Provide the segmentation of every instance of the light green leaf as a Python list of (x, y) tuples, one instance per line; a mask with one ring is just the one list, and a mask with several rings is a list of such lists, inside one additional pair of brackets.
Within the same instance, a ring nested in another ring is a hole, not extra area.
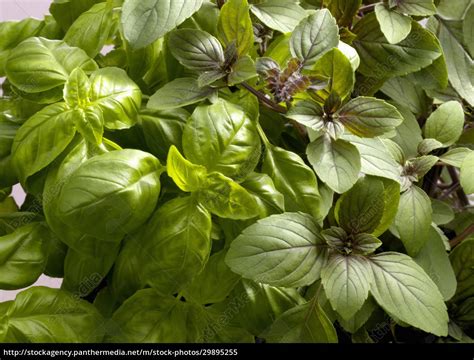
[(372, 271), (369, 263), (365, 257), (354, 255), (347, 256), (340, 254), (334, 253), (329, 259), (321, 274), (322, 283), (326, 294), (334, 310), (346, 320), (352, 317), (361, 309), (369, 294), (369, 289), (373, 279)]
[(371, 296), (365, 302), (361, 309), (351, 318), (347, 320), (345, 320), (340, 316), (337, 317), (337, 320), (344, 329), (350, 333), (354, 334), (365, 325), (371, 316), (377, 308), (377, 305), (375, 301)]
[(423, 190), (416, 186), (411, 186), (408, 190), (401, 195), (398, 211), (394, 221), (394, 225), (407, 252), (411, 256), (416, 256), (420, 250), (424, 247), (429, 238), (429, 231), (432, 220), (432, 210), (430, 200), (428, 196)]
[(290, 39), (290, 46), (291, 54), (303, 62), (307, 66), (311, 66), (322, 56), (328, 51), (338, 46), (339, 40), (338, 28), (335, 19), (327, 9), (317, 10), (311, 15), (303, 19), (298, 25), (293, 32)]
[(129, 128), (137, 122), (138, 118), (138, 111), (141, 106), (142, 94), (140, 89), (128, 76), (124, 70), (113, 67), (107, 67), (94, 72), (90, 78), (91, 88), (89, 96), (91, 104), (100, 108), (103, 114), (105, 127), (109, 129), (122, 129)]
[(223, 250), (212, 255), (206, 265), (202, 272), (197, 275), (192, 281), (183, 291), (183, 296), (187, 299), (194, 301), (200, 304), (204, 304), (217, 303), (225, 300), (226, 298), (239, 281), (241, 277), (231, 271), (224, 261), (227, 252)]
[(278, 215), (274, 215), (261, 220), (247, 228), (232, 242), (226, 258), (227, 265), (235, 272), (246, 278), (275, 286), (295, 287), (309, 285), (318, 279), (322, 268), (326, 261), (325, 241), (319, 234), (320, 228), (311, 216), (303, 213), (286, 213)]
[(43, 27), (44, 23), (37, 19), (31, 18), (27, 18), (20, 21), (6, 21), (0, 23), (0, 33), (2, 33), (2, 37), (0, 41), (0, 76), (5, 76), (4, 68), (8, 57), (12, 49), (13, 49), (19, 44), (26, 39), (36, 35)]
[(325, 136), (322, 136), (317, 139), (308, 145), (307, 151), (308, 159), (319, 178), (323, 181), (333, 190), (338, 193), (343, 193), (350, 189), (357, 181), (361, 167), (360, 154), (355, 146), (343, 140), (332, 140)]
[(268, 0), (268, 1), (251, 5), (250, 11), (263, 23), (271, 29), (284, 33), (292, 32), (302, 19), (307, 16), (306, 11), (296, 2), (281, 0)]
[(354, 187), (340, 197), (336, 203), (335, 212), (335, 217), (341, 227), (350, 233), (356, 234), (361, 233), (371, 233), (377, 228), (381, 221), (384, 211), (385, 204), (384, 199), (384, 185), (382, 181), (378, 179), (370, 177), (365, 177), (358, 180)]
[(418, 116), (426, 113), (431, 106), (432, 100), (428, 98), (423, 89), (412, 81), (413, 77), (409, 76), (403, 77), (397, 77), (387, 80), (383, 85), (380, 90), (396, 102), (396, 103), (401, 104), (406, 107), (414, 114)]
[(133, 49), (140, 49), (150, 44), (178, 26), (195, 13), (201, 6), (204, 0), (126, 0), (122, 8), (122, 14), (121, 19), (125, 37), (131, 45)]
[(114, 25), (113, 16), (113, 7), (110, 1), (107, 3), (99, 3), (93, 6), (87, 11), (80, 15), (70, 27), (64, 37), (64, 41), (70, 45), (83, 49), (92, 59), (98, 55), (105, 44)]
[(448, 0), (440, 0), (437, 6), (437, 13), (445, 19), (454, 20), (459, 20), (463, 19), (464, 15), (471, 3), (471, 0), (459, 0), (455, 2)]
[(464, 128), (464, 113), (462, 105), (456, 101), (450, 101), (439, 106), (437, 110), (432, 113), (427, 120), (424, 129), (424, 134), (426, 138), (433, 138), (440, 142), (447, 147), (453, 144), (458, 140), (462, 133)]
[(47, 166), (55, 160), (72, 140), (75, 134), (76, 130), (72, 114), (65, 103), (57, 103), (42, 109), (25, 122), (17, 132), (12, 148), (12, 161), (21, 182), (25, 184), (27, 179)]
[(381, 28), (381, 30), (390, 44), (396, 44), (402, 41), (407, 37), (411, 30), (411, 18), (390, 9), (384, 4), (377, 4), (375, 7), (375, 12), (376, 16)]
[(319, 104), (314, 101), (303, 100), (293, 105), (285, 116), (295, 121), (316, 131), (323, 130), (325, 125), (324, 116), (324, 110)]
[(405, 323), (438, 336), (446, 336), (448, 332), (448, 316), (445, 303), (442, 296), (435, 284), (422, 269), (408, 255), (390, 252), (374, 255), (370, 258), (374, 279), (370, 291), (380, 306), (386, 311)]
[(452, 22), (439, 18), (437, 34), (443, 48), (446, 60), (448, 71), (449, 82), (459, 95), (463, 98), (472, 106), (474, 106), (474, 61), (472, 57), (464, 48), (457, 36), (454, 35), (457, 33), (455, 26), (455, 22)]
[(389, 0), (390, 7), (395, 7), (399, 12), (417, 16), (425, 16), (434, 15), (436, 12), (436, 8), (434, 4), (433, 0)]
[(446, 59), (444, 54), (438, 58), (439, 59), (434, 60), (432, 64), (424, 68), (417, 72), (413, 73), (413, 80), (425, 90), (433, 90), (446, 89), (448, 85), (448, 72)]
[(113, 326), (106, 338), (109, 342), (128, 343), (191, 343), (199, 341), (202, 337), (205, 324), (203, 324), (203, 316), (204, 308), (192, 303), (187, 302), (183, 302), (172, 296), (161, 297), (154, 289), (145, 289), (139, 291), (125, 301), (122, 305), (114, 314), (112, 318), (112, 322)]
[(352, 135), (345, 135), (344, 139), (351, 142), (351, 144), (355, 146), (359, 152), (361, 157), (361, 171), (366, 174), (370, 175), (383, 177), (389, 179), (400, 182), (400, 175), (403, 167), (396, 162), (387, 148), (381, 140), (377, 138), (362, 138)]
[(205, 71), (220, 69), (223, 65), (225, 61), (224, 56), (224, 52), (220, 43), (215, 37), (204, 31), (195, 29), (179, 29), (170, 33), (169, 38), (170, 45), (170, 50), (174, 57), (184, 66), (192, 70)]
[(71, 73), (66, 83), (63, 91), (64, 95), (64, 99), (67, 105), (72, 108), (86, 106), (89, 101), (89, 91), (91, 85), (89, 79), (84, 71), (80, 68), (75, 68)]
[(466, 194), (474, 194), (474, 152), (472, 152), (467, 156), (466, 156), (464, 160), (460, 169), (461, 173), (460, 177), (461, 185)]
[(337, 343), (337, 333), (332, 323), (317, 301), (312, 301), (306, 304), (297, 306), (287, 311), (277, 318), (270, 329), (262, 335), (270, 343)]
[(25, 40), (13, 50), (11, 52), (5, 67), (6, 73), (10, 82), (17, 88), (22, 91), (28, 93), (40, 93), (63, 86), (72, 71), (79, 67), (86, 72), (91, 72), (97, 69), (97, 65), (82, 49), (71, 47), (62, 41), (54, 40), (50, 40), (36, 37)]
[(167, 170), (168, 174), (179, 188), (184, 191), (189, 192), (197, 191), (205, 185), (205, 179), (207, 175), (207, 171), (205, 167), (193, 164), (187, 160), (182, 156), (174, 145), (172, 145), (168, 153), (167, 164)]
[(221, 8), (217, 27), (220, 40), (227, 46), (234, 42), (237, 49), (237, 55), (246, 55), (254, 45), (254, 36), (252, 22), (250, 17), (248, 1), (246, 0), (227, 0)]
[(7, 307), (1, 309), (0, 317), (6, 324), (4, 331), (0, 331), (0, 337), (4, 343), (94, 343), (101, 342), (104, 336), (104, 319), (93, 305), (66, 291), (44, 287), (33, 287), (18, 294), (14, 302), (9, 302)]
[(372, 234), (377, 237), (383, 234), (387, 230), (388, 230), (394, 219), (397, 213), (400, 199), (400, 184), (394, 181), (383, 179), (384, 187), (384, 192), (383, 196), (384, 202), (384, 212), (381, 219), (379, 224)]
[(176, 198), (159, 207), (152, 217), (139, 243), (140, 249), (140, 277), (162, 295), (170, 295), (182, 290), (203, 270), (208, 260), (211, 249), (211, 216), (192, 196)]
[(397, 44), (388, 43), (380, 28), (374, 12), (363, 17), (363, 19), (357, 23), (353, 30), (358, 37), (353, 43), (361, 58), (361, 64), (358, 70), (364, 75), (373, 77), (382, 78), (389, 76), (400, 76), (417, 71), (429, 65), (436, 59), (442, 55), (442, 51), (435, 36), (416, 22), (412, 22), (412, 29), (410, 33), (404, 40)]
[(40, 223), (32, 223), (18, 228), (13, 232), (0, 238), (0, 289), (5, 290), (20, 289), (32, 285), (39, 277), (43, 272), (46, 264), (47, 254), (47, 249), (51, 235), (47, 227)]
[(277, 147), (267, 145), (263, 161), (262, 171), (271, 177), (277, 190), (284, 195), (285, 210), (293, 212), (302, 211), (310, 214), (317, 219), (321, 219), (320, 206), (321, 200), (318, 188), (318, 183), (315, 175), (311, 168), (307, 166), (303, 160), (296, 153)]
[(73, 111), (71, 116), (74, 118), (75, 124), (77, 129), (88, 142), (98, 144), (99, 146), (102, 142), (104, 129), (104, 120), (102, 111), (96, 107), (88, 107), (84, 109), (77, 109)]
[(256, 67), (254, 62), (250, 56), (246, 55), (247, 56), (240, 57), (231, 68), (231, 71), (228, 76), (228, 85), (232, 86), (253, 78), (257, 76)]
[(395, 105), (400, 113), (403, 117), (403, 123), (395, 129), (396, 135), (390, 139), (397, 143), (402, 149), (404, 153), (407, 158), (416, 157), (418, 154), (418, 145), (423, 139), (421, 130), (416, 118), (410, 111), (409, 109), (402, 105), (395, 103)]
[(222, 100), (212, 105), (202, 105), (195, 109), (184, 130), (183, 140), (184, 155), (193, 163), (205, 166), (210, 171), (217, 171), (229, 177), (242, 180), (248, 174), (253, 171), (261, 156), (261, 146), (255, 123), (240, 109), (227, 101)]
[(159, 89), (155, 94), (151, 96), (149, 102), (148, 100), (147, 108), (158, 110), (165, 110), (178, 108), (196, 103), (209, 97), (215, 90), (210, 87), (199, 87), (196, 79), (190, 78), (178, 78), (168, 83)]
[(449, 204), (440, 200), (434, 199), (431, 198), (431, 203), (433, 211), (432, 218), (433, 222), (437, 225), (444, 225), (450, 223), (455, 217), (454, 211)]
[(473, 152), (471, 149), (464, 147), (460, 147), (458, 148), (454, 148), (448, 151), (440, 157), (440, 161), (449, 165), (454, 166), (459, 168), (461, 167), (464, 160), (467, 156)]
[[(82, 232), (106, 241), (119, 241), (124, 234), (140, 227), (154, 210), (160, 190), (159, 177), (163, 169), (158, 160), (150, 154), (137, 150), (128, 149), (109, 152), (92, 158), (83, 163), (65, 182), (60, 192), (57, 207), (59, 217), (65, 224)], [(140, 211), (135, 210), (140, 203)]]
[(244, 188), (254, 196), (259, 206), (261, 219), (275, 213), (279, 213), (285, 210), (285, 197), (277, 190), (271, 177), (266, 174), (262, 174), (254, 172), (249, 174), (241, 184)]
[(431, 227), (429, 231), (429, 239), (425, 245), (413, 259), (417, 264), (421, 266), (437, 286), (446, 301), (452, 298), (456, 291), (457, 284), (456, 277), (450, 262), (449, 257), (446, 251), (443, 240), (435, 227)]
[(471, 58), (474, 57), (474, 4), (471, 4), (466, 13), (465, 16), (463, 23), (463, 31), (464, 43), (465, 43), (470, 54)]
[(329, 79), (328, 87), (316, 93), (325, 100), (334, 92), (338, 94), (343, 99), (349, 95), (353, 88), (355, 81), (355, 75), (350, 60), (339, 49), (334, 48), (321, 57), (314, 65), (312, 69), (312, 73), (316, 74)]
[(199, 191), (198, 196), (199, 201), (207, 210), (216, 215), (223, 218), (227, 218), (237, 220), (249, 219), (258, 216), (260, 212), (260, 208), (255, 197), (239, 184), (231, 179), (217, 172), (212, 172), (207, 176), (205, 187)]
[(336, 118), (343, 123), (346, 128), (354, 134), (360, 137), (372, 137), (379, 136), (392, 131), (402, 123), (403, 119), (401, 115), (395, 107), (379, 99), (367, 97), (358, 97), (350, 101), (337, 111)]
[(457, 282), (457, 289), (453, 301), (458, 302), (474, 296), (474, 265), (473, 267), (474, 259), (474, 239), (467, 239), (453, 249), (450, 255), (450, 260), (456, 276)]
[(49, 10), (52, 15), (53, 15), (54, 19), (60, 26), (65, 33), (68, 29), (80, 15), (90, 9), (93, 5), (103, 1), (104, 0), (54, 0), (51, 4)]

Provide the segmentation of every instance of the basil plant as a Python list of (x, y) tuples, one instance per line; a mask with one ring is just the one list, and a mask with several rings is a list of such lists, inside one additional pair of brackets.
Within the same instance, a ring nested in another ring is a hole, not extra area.
[[(0, 74), (3, 92), (0, 102), (0, 290), (22, 290), (14, 301), (0, 302), (0, 342), (383, 342), (472, 342), (474, 327), (474, 6), (470, 0), (226, 0), (53, 0), (45, 19), (0, 22)], [(62, 279), (61, 289), (32, 286), (42, 274)], [(26, 202), (19, 208), (12, 199), (12, 186), (19, 182), (27, 193)]]

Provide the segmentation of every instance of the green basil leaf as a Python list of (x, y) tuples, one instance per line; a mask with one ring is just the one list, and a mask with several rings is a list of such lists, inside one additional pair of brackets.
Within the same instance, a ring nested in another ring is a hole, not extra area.
[(43, 23), (39, 20), (31, 18), (28, 18), (20, 21), (8, 21), (0, 23), (0, 33), (2, 33), (2, 38), (0, 41), (0, 76), (5, 76), (4, 68), (8, 57), (12, 49), (13, 49), (25, 39), (35, 36), (43, 27)]
[(397, 182), (385, 179), (383, 179), (384, 187), (383, 200), (384, 198), (384, 211), (381, 219), (379, 224), (372, 234), (377, 237), (383, 234), (391, 225), (397, 213), (399, 205), (400, 197), (400, 184)]
[(139, 291), (123, 303), (121, 307), (115, 312), (112, 318), (113, 327), (110, 334), (107, 335), (106, 339), (113, 342), (136, 343), (164, 343), (168, 342), (181, 343), (196, 342), (203, 337), (204, 323), (203, 325), (204, 313), (204, 309), (197, 305), (189, 302), (183, 302), (171, 296), (166, 297), (162, 297), (153, 289), (146, 289)]
[(271, 177), (266, 174), (262, 174), (253, 172), (249, 174), (241, 184), (244, 188), (254, 196), (259, 206), (261, 219), (275, 213), (280, 213), (285, 210), (285, 201), (283, 194), (277, 190)]
[(250, 17), (248, 1), (246, 0), (227, 0), (221, 8), (217, 27), (219, 39), (228, 46), (232, 43), (235, 43), (238, 55), (246, 55), (254, 45), (254, 36), (251, 18)]
[(471, 3), (471, 5), (466, 12), (463, 24), (463, 29), (464, 41), (469, 52), (471, 57), (474, 57), (474, 21), (472, 20), (474, 16), (474, 7)]
[(301, 124), (310, 128), (315, 131), (323, 130), (325, 126), (324, 117), (324, 111), (322, 107), (317, 103), (313, 101), (305, 100), (300, 101), (287, 112), (286, 116), (291, 119)]
[(275, 286), (295, 287), (309, 285), (318, 279), (322, 268), (326, 261), (325, 241), (320, 235), (320, 229), (316, 222), (311, 216), (301, 213), (285, 213), (278, 215), (274, 215), (261, 220), (247, 228), (232, 242), (226, 258), (226, 262), (232, 270), (245, 278)]
[(49, 230), (42, 223), (32, 223), (27, 225), (20, 227), (10, 234), (0, 237), (0, 288), (4, 290), (20, 289), (33, 284), (43, 272), (46, 263), (47, 253), (46, 253), (50, 238)]
[(297, 58), (303, 62), (306, 66), (311, 66), (322, 56), (331, 49), (338, 46), (339, 39), (338, 28), (335, 20), (327, 9), (316, 10), (315, 13), (303, 19), (298, 25), (293, 32), (290, 39), (290, 48), (292, 56)]
[(229, 177), (243, 179), (248, 174), (253, 171), (259, 160), (261, 154), (260, 150), (261, 146), (255, 123), (241, 110), (232, 104), (223, 100), (211, 105), (204, 105), (197, 107), (188, 122), (183, 134), (183, 146), (185, 156), (193, 163), (205, 166), (210, 171), (217, 171)]
[(450, 101), (443, 104), (435, 111), (430, 115), (426, 122), (424, 129), (424, 134), (426, 138), (434, 138), (446, 147), (447, 147), (453, 144), (458, 140), (462, 133), (464, 128), (464, 113), (462, 105), (458, 102), (454, 101)]
[[(353, 44), (361, 58), (361, 64), (359, 70), (363, 75), (381, 77), (405, 75), (419, 70), (430, 65), (436, 59), (442, 55), (442, 51), (434, 35), (417, 23), (412, 21), (412, 30), (404, 40), (397, 44), (392, 44), (388, 43), (379, 26), (375, 13), (371, 13), (363, 17), (363, 19), (357, 23), (353, 30), (357, 37)], [(387, 59), (397, 59), (390, 61)]]
[[(14, 302), (10, 302), (9, 306), (3, 310), (1, 315), (6, 324), (2, 341), (6, 343), (86, 343), (101, 342), (104, 336), (104, 319), (93, 305), (65, 291), (43, 287), (33, 287), (18, 294)], [(2, 331), (0, 331), (0, 338), (2, 338)]]
[(201, 6), (204, 0), (126, 0), (122, 8), (122, 15), (121, 19), (125, 37), (129, 42), (133, 49), (140, 49), (152, 43), (182, 23), (188, 18), (192, 16)]
[(450, 262), (448, 254), (446, 251), (442, 236), (439, 234), (443, 232), (432, 225), (429, 231), (429, 239), (425, 245), (414, 258), (415, 262), (423, 268), (437, 286), (445, 301), (446, 301), (452, 298), (456, 292), (457, 282), (455, 274)]
[(373, 280), (373, 276), (370, 264), (364, 257), (355, 255), (347, 256), (335, 253), (329, 259), (321, 273), (321, 277), (325, 292), (333, 308), (342, 318), (347, 320), (354, 316), (362, 307), (368, 297), (370, 286)]
[(207, 171), (205, 167), (193, 164), (187, 160), (182, 156), (174, 145), (169, 150), (167, 161), (167, 170), (168, 174), (179, 188), (184, 191), (189, 192), (197, 191), (206, 186), (206, 181)]
[(179, 151), (182, 152), (182, 135), (186, 122), (190, 115), (185, 109), (175, 109), (173, 110), (156, 111), (152, 110), (143, 110), (140, 114), (140, 124), (143, 131), (144, 139), (151, 153), (158, 157), (161, 160), (165, 161), (167, 157), (169, 148), (173, 145), (176, 146)]
[(448, 72), (449, 82), (458, 94), (468, 102), (472, 106), (474, 106), (474, 67), (473, 58), (465, 49), (462, 43), (456, 35), (457, 31), (455, 26), (455, 22), (444, 20), (440, 18), (438, 24), (437, 34), (445, 55)]
[(74, 117), (75, 123), (77, 129), (88, 142), (93, 143), (99, 145), (102, 143), (104, 128), (104, 120), (102, 111), (98, 108), (94, 107), (88, 107), (84, 109), (78, 109), (74, 110), (71, 116)]
[(401, 115), (395, 107), (382, 100), (368, 97), (358, 97), (350, 101), (337, 111), (336, 115), (338, 120), (342, 122), (346, 128), (354, 134), (361, 137), (372, 137), (379, 136), (392, 131), (402, 123), (403, 119)]
[(460, 177), (461, 185), (466, 194), (474, 194), (474, 152), (472, 152), (467, 156), (466, 156), (462, 163), (461, 168), (461, 175)]
[(352, 24), (354, 16), (356, 15), (362, 3), (362, 0), (325, 0), (324, 2), (333, 15), (337, 20), (338, 26), (347, 26)]
[(390, 9), (384, 4), (377, 4), (375, 7), (375, 12), (376, 16), (381, 28), (381, 30), (386, 38), (390, 44), (396, 44), (402, 41), (407, 37), (411, 30), (411, 18)]
[(298, 3), (290, 1), (280, 0), (269, 0), (262, 3), (257, 3), (250, 8), (251, 12), (263, 23), (271, 29), (276, 30), (282, 33), (287, 33), (292, 32), (302, 19), (307, 16), (306, 12)]
[(434, 4), (433, 0), (389, 0), (390, 7), (395, 7), (399, 11), (410, 15), (421, 16), (425, 16), (434, 15), (436, 12), (436, 8)]
[(199, 202), (210, 212), (220, 217), (237, 220), (251, 219), (259, 215), (260, 209), (255, 197), (240, 185), (231, 179), (217, 172), (211, 172), (206, 179), (206, 185), (198, 193)]
[(316, 300), (306, 304), (297, 306), (289, 310), (276, 319), (269, 331), (264, 334), (267, 341), (271, 343), (337, 343), (338, 340), (336, 331), (332, 323)]
[(335, 217), (341, 227), (350, 233), (371, 233), (377, 228), (381, 221), (384, 211), (385, 206), (384, 197), (384, 185), (382, 181), (371, 177), (363, 177), (357, 182), (352, 189), (342, 195), (337, 201), (335, 211)]
[(343, 193), (350, 189), (357, 181), (361, 167), (361, 161), (359, 152), (355, 146), (343, 140), (332, 140), (325, 136), (321, 136), (308, 145), (307, 151), (308, 159), (319, 178), (323, 181), (333, 190), (338, 193)]
[(225, 61), (224, 56), (224, 52), (220, 43), (215, 37), (204, 31), (193, 29), (179, 29), (170, 33), (169, 38), (170, 43), (174, 44), (169, 48), (174, 57), (184, 66), (192, 70), (205, 71), (220, 69), (223, 65)]
[(140, 257), (141, 261), (140, 276), (145, 282), (164, 295), (172, 294), (184, 289), (196, 275), (203, 270), (209, 258), (211, 247), (211, 216), (192, 196), (176, 198), (159, 207), (151, 219), (140, 242)]
[(91, 85), (91, 89), (89, 94), (90, 104), (98, 107), (102, 111), (104, 119), (104, 126), (109, 129), (122, 129), (129, 128), (137, 122), (138, 116), (138, 112), (141, 106), (142, 95), (139, 87), (129, 78), (124, 70), (112, 67), (100, 69), (93, 73), (90, 79)]
[(269, 329), (275, 320), (286, 311), (298, 305), (305, 303), (305, 299), (300, 295), (296, 289), (275, 287), (243, 279), (235, 288), (229, 301), (231, 305), (237, 301), (243, 301), (242, 309), (236, 316), (237, 322), (255, 336), (264, 337), (265, 332)]
[(243, 82), (253, 78), (257, 77), (256, 67), (254, 62), (250, 56), (246, 55), (239, 58), (232, 67), (231, 71), (228, 76), (228, 85), (232, 86)]
[(49, 10), (55, 19), (64, 31), (67, 31), (68, 29), (80, 15), (90, 9), (93, 5), (105, 1), (103, 0), (54, 0), (51, 4)]
[(113, 19), (113, 9), (112, 4), (110, 1), (106, 3), (99, 3), (93, 6), (87, 11), (80, 15), (74, 22), (68, 30), (64, 37), (64, 41), (70, 45), (81, 48), (92, 58), (96, 57), (100, 52), (107, 40), (114, 24)]
[(401, 196), (398, 211), (394, 221), (394, 225), (397, 230), (407, 252), (411, 256), (415, 256), (425, 245), (429, 237), (429, 231), (432, 221), (432, 210), (430, 200), (428, 196), (423, 190), (416, 186), (412, 186), (405, 192)]
[(201, 87), (198, 85), (198, 81), (192, 78), (178, 78), (168, 83), (159, 89), (155, 94), (151, 96), (147, 106), (148, 109), (165, 110), (173, 109), (193, 104), (201, 101), (207, 98), (213, 94), (215, 90), (209, 86)]
[(80, 48), (71, 47), (62, 41), (50, 40), (36, 37), (27, 39), (20, 44), (11, 52), (6, 64), (5, 69), (9, 80), (15, 87), (24, 92), (29, 93), (39, 93), (54, 89), (64, 84), (73, 70), (79, 67), (86, 72), (91, 72), (97, 69), (97, 64)]
[(454, 166), (459, 168), (461, 167), (464, 160), (468, 155), (472, 153), (472, 150), (468, 148), (464, 147), (460, 147), (458, 148), (454, 148), (448, 151), (440, 157), (440, 161), (449, 165)]
[(267, 145), (263, 161), (262, 171), (271, 177), (277, 190), (284, 195), (284, 200), (285, 210), (293, 212), (299, 211), (303, 211), (320, 220), (322, 214), (320, 212), (321, 199), (318, 189), (318, 183), (314, 173), (297, 154), (281, 148)]
[(450, 255), (450, 260), (456, 276), (457, 282), (457, 289), (453, 301), (458, 302), (470, 298), (474, 294), (473, 279), (474, 279), (473, 275), (474, 269), (472, 265), (474, 260), (474, 239), (467, 239), (453, 249)]
[[(158, 160), (151, 155), (137, 150), (118, 150), (93, 157), (81, 165), (66, 181), (60, 192), (57, 206), (60, 219), (67, 225), (79, 229), (86, 234), (110, 241), (117, 241), (124, 234), (136, 229), (145, 222), (155, 207), (160, 189), (159, 177), (163, 169)], [(140, 212), (134, 211), (140, 203)]]
[(339, 49), (334, 48), (321, 57), (314, 65), (311, 71), (321, 76), (329, 79), (329, 85), (324, 89), (316, 93), (325, 101), (333, 92), (337, 93), (340, 97), (342, 99), (346, 98), (352, 90), (355, 82), (354, 72), (350, 60)]
[(54, 161), (68, 145), (73, 140), (76, 130), (72, 114), (65, 103), (58, 103), (49, 106), (38, 112), (25, 122), (17, 132), (12, 148), (12, 162), (23, 185), (28, 178), (43, 169)]
[(392, 252), (388, 252), (370, 257), (374, 280), (370, 290), (379, 305), (387, 312), (403, 322), (439, 336), (446, 336), (448, 332), (448, 314), (442, 296), (434, 283), (422, 269), (409, 256)]
[(86, 106), (89, 101), (89, 92), (91, 84), (85, 72), (80, 68), (75, 68), (71, 73), (65, 85), (64, 90), (64, 99), (67, 105), (72, 108)]
[(224, 261), (227, 251), (223, 250), (212, 255), (204, 268), (183, 291), (183, 296), (187, 299), (194, 301), (200, 304), (204, 304), (217, 303), (225, 300), (225, 299), (240, 280), (240, 276), (231, 271)]

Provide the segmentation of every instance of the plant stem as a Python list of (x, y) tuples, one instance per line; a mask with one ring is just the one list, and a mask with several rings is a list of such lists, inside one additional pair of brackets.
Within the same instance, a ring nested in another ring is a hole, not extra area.
[(225, 0), (217, 0), (216, 2), (219, 9), (221, 9), (224, 4), (225, 4)]
[(272, 146), (266, 135), (263, 129), (259, 123), (257, 123), (257, 130), (265, 146), (266, 147)]
[(458, 245), (467, 238), (471, 235), (474, 234), (474, 224), (472, 224), (466, 228), (463, 232), (454, 238), (449, 241), (451, 248), (452, 248)]
[(244, 82), (240, 84), (247, 90), (256, 96), (261, 103), (273, 110), (277, 112), (282, 114), (286, 114), (287, 110), (282, 106), (274, 102), (268, 98), (267, 99), (266, 95), (252, 87), (252, 86), (245, 82)]
[(375, 4), (370, 4), (363, 6), (359, 8), (359, 12), (364, 13), (369, 12), (373, 10), (374, 10), (375, 6), (381, 3), (373, 3)]
[[(470, 204), (468, 199), (467, 196), (462, 188), (463, 187), (458, 187), (456, 191), (457, 191), (457, 195), (462, 208)], [(448, 166), (447, 168), (450, 176), (453, 181), (453, 185), (455, 183), (460, 183), (459, 175), (455, 168), (452, 166)]]

